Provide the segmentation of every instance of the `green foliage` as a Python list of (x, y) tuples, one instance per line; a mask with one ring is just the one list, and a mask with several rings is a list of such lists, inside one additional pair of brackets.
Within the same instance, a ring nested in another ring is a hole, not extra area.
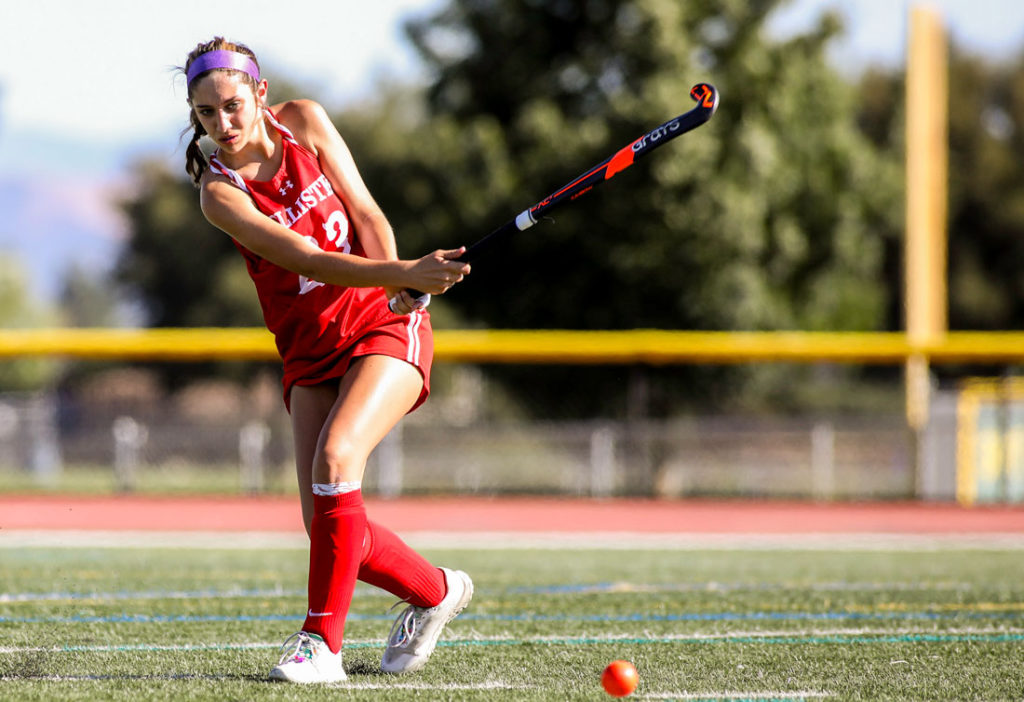
[(899, 213), (899, 169), (858, 133), (853, 91), (824, 60), (824, 47), (839, 29), (829, 17), (810, 35), (776, 43), (765, 38), (764, 23), (775, 2), (641, 2), (547, 3), (513, 0), (485, 3), (457, 0), (432, 18), (411, 25), (408, 32), (436, 77), (426, 96), (432, 118), (417, 127), (405, 151), (372, 155), (369, 177), (399, 229), (431, 232), (413, 240), (419, 249), (471, 241), (656, 124), (691, 107), (687, 89), (698, 80), (712, 80), (724, 95), (720, 113), (708, 126), (674, 144), (579, 205), (554, 214), (555, 222), (525, 234), (497, 260), (480, 262), (478, 272), (452, 300), (466, 315), (492, 326), (534, 328), (879, 329), (887, 292), (874, 283), (881, 266), (884, 237), (892, 235)]
[(1024, 171), (1021, 167), (1021, 155), (1024, 151), (1024, 55), (1005, 66), (989, 66), (980, 60), (954, 53), (950, 76), (950, 169), (949, 236), (950, 323), (953, 328), (984, 329), (1018, 329), (1024, 322), (1024, 278), (1021, 267), (1024, 255)]
[(104, 278), (90, 273), (77, 265), (73, 265), (65, 276), (63, 288), (60, 298), (60, 305), (64, 318), (63, 325), (75, 327), (108, 327), (117, 325), (117, 298), (110, 286)]
[[(1024, 153), (1024, 55), (1003, 64), (993, 64), (955, 49), (950, 56), (949, 85), (949, 147), (948, 268), (949, 326), (953, 329), (1019, 329), (1024, 322), (1024, 281), (1020, 263), (1024, 258), (1024, 171), (1019, 154)], [(861, 123), (876, 145), (902, 154), (904, 144), (902, 96), (904, 88), (903, 72), (875, 70), (863, 77), (860, 89)], [(888, 287), (900, 290), (902, 248), (892, 248), (887, 255)], [(892, 327), (901, 325), (900, 309), (890, 311)]]
[[(142, 164), (135, 173), (140, 185), (137, 194), (123, 206), (132, 228), (132, 234), (117, 263), (116, 277), (148, 315), (150, 325), (156, 327), (240, 327), (263, 326), (263, 319), (255, 289), (247, 274), (244, 263), (228, 235), (209, 224), (203, 216), (198, 204), (198, 193), (189, 181), (158, 164)], [(267, 364), (243, 363), (176, 364), (158, 363), (151, 365), (168, 386), (180, 386), (198, 377), (214, 375), (238, 380), (250, 377), (256, 369)]]
[(116, 274), (119, 281), (131, 290), (149, 313), (151, 325), (156, 327), (195, 326), (251, 326), (263, 324), (260, 310), (251, 282), (248, 295), (241, 295), (233, 269), (244, 266), (229, 237), (206, 221), (198, 207), (198, 194), (189, 181), (169, 172), (160, 164), (143, 164), (137, 172), (140, 188), (138, 194), (124, 206), (132, 227), (132, 235), (118, 262)]
[[(57, 325), (57, 313), (50, 306), (39, 302), (28, 294), (30, 287), (25, 269), (17, 258), (9, 255), (0, 255), (0, 328), (21, 329), (53, 326)], [(49, 359), (28, 358), (12, 360), (0, 360), (0, 391), (33, 391), (49, 385), (56, 376), (59, 366), (57, 362)]]
[[(382, 122), (346, 115), (338, 121), (360, 157), (364, 175), (394, 223), (405, 257), (472, 241), (652, 127), (692, 107), (688, 88), (702, 79), (716, 84), (723, 97), (718, 114), (707, 126), (681, 139), (521, 236), (475, 266), (476, 273), (444, 299), (469, 323), (502, 328), (615, 328), (868, 330), (884, 328), (895, 290), (878, 284), (887, 252), (898, 241), (901, 216), (901, 170), (897, 154), (877, 147), (858, 128), (855, 90), (827, 62), (824, 50), (841, 27), (828, 15), (808, 34), (781, 41), (768, 38), (764, 24), (778, 2), (601, 1), (590, 3), (454, 0), (434, 16), (411, 24), (407, 31), (435, 78), (425, 94), (426, 110), (384, 110)], [(707, 368), (653, 371), (645, 411), (668, 414), (692, 399), (723, 406), (792, 405), (798, 372), (764, 374)], [(622, 371), (529, 368), (500, 370), (535, 412), (566, 403), (603, 411), (629, 411)], [(427, 114), (423, 120), (401, 123), (397, 114)]]

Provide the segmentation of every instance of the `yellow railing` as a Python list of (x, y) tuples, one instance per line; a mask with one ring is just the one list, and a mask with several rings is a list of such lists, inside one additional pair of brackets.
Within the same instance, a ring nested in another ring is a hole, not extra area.
[[(837, 332), (703, 332), (651, 330), (603, 331), (440, 330), (435, 332), (435, 359), (440, 362), (607, 364), (653, 364), (780, 362), (811, 363), (896, 364), (918, 354), (932, 363), (1024, 363), (1024, 332), (951, 332), (928, 343), (913, 343), (903, 333)], [(262, 328), (181, 328), (165, 329), (55, 328), (0, 330), (0, 357), (48, 356), (98, 360), (150, 360), (183, 361), (228, 360), (272, 360), (278, 358), (272, 336)]]

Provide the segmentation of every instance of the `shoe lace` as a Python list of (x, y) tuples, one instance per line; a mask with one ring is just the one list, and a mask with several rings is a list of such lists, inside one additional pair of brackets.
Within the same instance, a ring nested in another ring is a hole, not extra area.
[(285, 640), (281, 647), (281, 655), (279, 664), (291, 661), (302, 662), (313, 657), (315, 644), (310, 635), (302, 631), (293, 634)]
[[(423, 609), (414, 605), (408, 605), (401, 615), (395, 620), (389, 633), (389, 647), (403, 648), (409, 645), (414, 639), (419, 627), (419, 622)], [(404, 603), (398, 602), (390, 609), (392, 610)]]

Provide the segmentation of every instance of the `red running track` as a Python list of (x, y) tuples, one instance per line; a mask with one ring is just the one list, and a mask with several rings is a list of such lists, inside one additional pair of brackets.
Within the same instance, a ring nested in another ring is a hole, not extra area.
[[(367, 499), (368, 515), (396, 531), (551, 533), (628, 532), (658, 534), (1024, 534), (1024, 509), (1015, 507), (985, 507), (969, 509), (946, 503), (844, 503), (832, 504), (774, 501), (666, 500), (447, 497), (433, 498)], [(269, 531), (302, 533), (297, 497), (154, 497), (0, 496), (0, 530)]]

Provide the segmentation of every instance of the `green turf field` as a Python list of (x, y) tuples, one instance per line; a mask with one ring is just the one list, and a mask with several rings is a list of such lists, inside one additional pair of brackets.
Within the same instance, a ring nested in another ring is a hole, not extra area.
[(1007, 700), (1024, 698), (1024, 552), (1012, 550), (694, 550), (427, 550), (434, 562), (468, 570), (476, 581), (476, 596), (467, 611), (448, 628), (427, 670), (401, 678), (378, 673), (382, 644), (393, 618), (391, 597), (361, 584), (348, 625), (345, 662), (351, 678), (344, 691), (330, 687), (301, 688), (265, 681), (281, 641), (299, 626), (304, 608), (305, 554), (299, 550), (130, 549), (126, 548), (68, 549), (9, 547), (0, 550), (0, 700), (326, 700), (331, 699), (602, 700), (599, 676), (605, 663), (620, 657), (634, 661), (642, 679), (633, 699), (720, 699)]

